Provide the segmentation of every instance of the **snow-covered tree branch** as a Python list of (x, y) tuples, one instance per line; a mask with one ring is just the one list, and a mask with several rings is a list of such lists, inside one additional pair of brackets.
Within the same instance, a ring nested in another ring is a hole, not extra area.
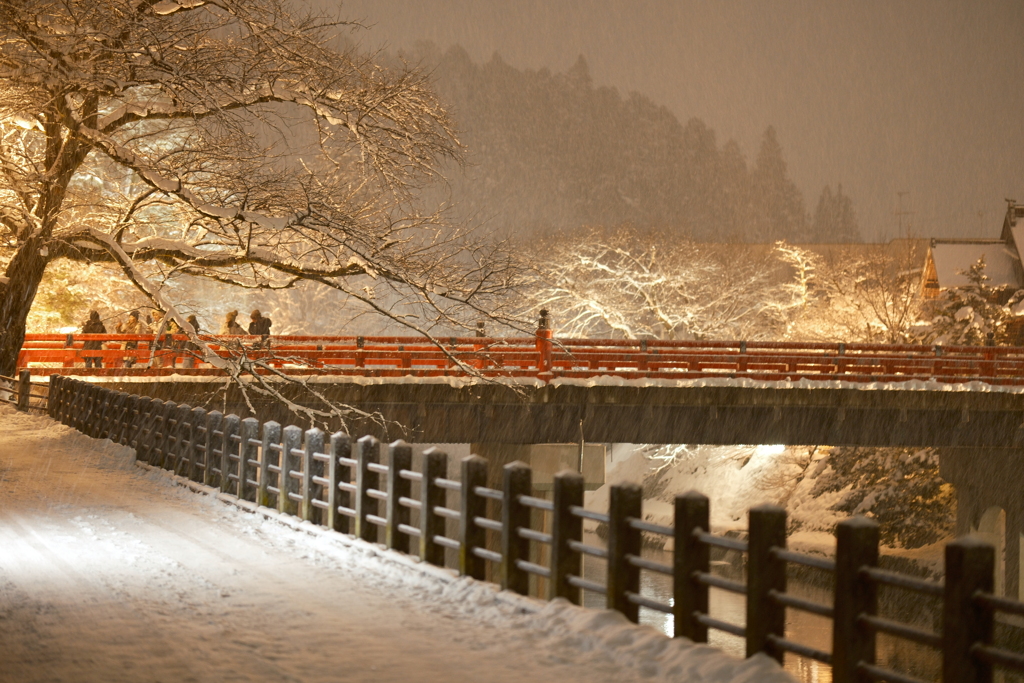
[[(148, 297), (166, 275), (199, 277), (253, 289), (281, 289), (307, 280), (346, 293), (387, 317), (390, 312), (359, 293), (367, 280), (417, 304), (419, 316), (398, 315), (399, 324), (422, 333), (487, 316), (501, 318), (498, 301), (516, 274), (505, 250), (445, 223), (439, 211), (419, 207), (419, 190), (443, 179), (444, 165), (460, 161), (461, 149), (453, 125), (422, 72), (384, 67), (352, 48), (341, 48), (343, 32), (355, 26), (331, 16), (302, 10), (288, 0), (17, 0), (0, 3), (0, 268), (0, 374), (10, 374), (25, 333), (25, 321), (46, 268), (55, 259), (114, 263)], [(170, 317), (181, 317), (169, 301)], [(346, 283), (359, 278), (359, 289)]]
[(553, 315), (558, 336), (676, 339), (786, 339), (789, 327), (806, 303), (810, 278), (810, 259), (802, 250), (781, 243), (767, 248), (758, 245), (698, 244), (668, 235), (641, 232), (627, 226), (610, 231), (589, 229), (569, 235), (559, 235), (534, 247), (532, 258), (533, 267), (528, 288), (530, 310), (549, 309)]
[(805, 312), (792, 331), (792, 338), (803, 341), (847, 341), (877, 343), (909, 343), (914, 337), (914, 327), (921, 315), (921, 272), (924, 255), (910, 240), (888, 244), (864, 245), (853, 247), (837, 245), (814, 257), (813, 293)]

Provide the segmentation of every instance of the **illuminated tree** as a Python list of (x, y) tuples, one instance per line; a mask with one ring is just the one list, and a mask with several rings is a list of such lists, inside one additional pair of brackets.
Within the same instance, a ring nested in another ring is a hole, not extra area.
[(788, 339), (791, 326), (806, 304), (812, 266), (807, 252), (780, 242), (774, 245), (704, 244), (681, 240), (670, 235), (639, 231), (628, 226), (611, 231), (592, 229), (561, 233), (535, 246), (531, 258), (532, 268), (527, 288), (531, 310), (550, 309), (559, 336), (671, 339)]
[[(46, 267), (57, 259), (115, 263), (130, 281), (181, 324), (186, 322), (160, 280), (174, 276), (199, 277), (250, 289), (282, 289), (307, 280), (343, 292), (372, 310), (400, 319), (408, 328), (426, 333), (436, 325), (457, 326), (467, 312), (496, 314), (490, 298), (509, 285), (508, 259), (418, 207), (417, 192), (440, 177), (443, 164), (460, 159), (460, 148), (450, 120), (419, 71), (387, 69), (351, 49), (336, 48), (339, 32), (352, 26), (323, 14), (293, 12), (287, 0), (10, 0), (0, 3), (0, 268), (0, 374), (11, 374), (25, 333), (25, 323)], [(413, 306), (397, 313), (378, 305), (385, 288)]]

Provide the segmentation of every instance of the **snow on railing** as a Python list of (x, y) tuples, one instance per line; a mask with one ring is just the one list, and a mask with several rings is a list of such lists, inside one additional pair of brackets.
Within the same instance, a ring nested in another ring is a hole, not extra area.
[[(448, 479), (448, 456), (436, 448), (426, 451), (414, 471), (411, 446), (399, 440), (386, 447), (370, 435), (353, 442), (347, 434), (281, 425), (120, 392), (59, 375), (50, 376), (49, 416), (92, 436), (133, 447), (139, 460), (237, 497), (374, 543), (382, 539), (391, 550), (417, 555), (422, 561), (445, 567), (445, 549), (457, 551), (459, 573), (482, 581), (492, 576), (505, 590), (580, 604), (583, 590), (606, 595), (606, 605), (637, 623), (641, 607), (673, 616), (674, 636), (707, 643), (709, 629), (723, 631), (745, 640), (747, 657), (761, 652), (781, 662), (787, 652), (830, 665), (834, 683), (874, 680), (914, 683), (920, 680), (877, 663), (876, 652), (878, 633), (939, 650), (942, 682), (992, 682), (993, 667), (1024, 673), (1024, 655), (994, 637), (995, 623), (1016, 628), (1024, 610), (1022, 602), (994, 595), (995, 548), (974, 538), (959, 539), (945, 546), (946, 582), (929, 581), (879, 568), (879, 525), (861, 516), (837, 524), (835, 560), (787, 550), (787, 512), (778, 506), (764, 505), (750, 509), (747, 541), (711, 534), (708, 498), (694, 491), (676, 496), (672, 527), (644, 521), (640, 485), (611, 485), (607, 514), (584, 509), (584, 478), (568, 470), (554, 476), (552, 499), (533, 496), (531, 468), (517, 461), (502, 468), (500, 489), (488, 487), (488, 462), (474, 454), (460, 461), (461, 479)], [(878, 595), (881, 586), (937, 601), (940, 618), (934, 631), (879, 615)], [(832, 621), (832, 650), (822, 651), (787, 638), (786, 609), (803, 611)], [(833, 588), (831, 606), (788, 594), (786, 581), (790, 564), (822, 573)], [(733, 623), (711, 616), (709, 597), (711, 588), (746, 596), (745, 624)], [(746, 580), (725, 577), (711, 560), (712, 549), (741, 553), (746, 559)], [(672, 577), (672, 597), (668, 604), (641, 594), (643, 571)], [(671, 565), (643, 557), (644, 535), (673, 541)], [(583, 543), (583, 520), (605, 525), (607, 548)], [(606, 578), (603, 584), (583, 577), (583, 555), (604, 561)], [(455, 535), (446, 535), (447, 520), (457, 523)]]
[[(854, 382), (895, 382), (924, 379), (948, 384), (978, 381), (996, 385), (1024, 385), (1024, 348), (783, 342), (626, 340), (551, 338), (549, 330), (538, 330), (537, 336), (521, 338), (441, 337), (432, 341), (422, 337), (261, 337), (199, 335), (222, 358), (244, 359), (253, 373), (310, 374), (382, 377), (437, 377), (441, 376), (534, 377), (545, 381), (607, 376), (631, 379), (747, 378), (768, 381), (812, 379)], [(27, 335), (17, 367), (68, 375), (110, 376), (219, 375), (223, 370), (213, 367), (184, 335)]]

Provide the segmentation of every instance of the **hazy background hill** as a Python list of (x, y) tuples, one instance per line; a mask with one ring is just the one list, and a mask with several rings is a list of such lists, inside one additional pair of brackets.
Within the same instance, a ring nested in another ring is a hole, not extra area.
[(713, 128), (696, 117), (683, 124), (672, 112), (645, 96), (595, 85), (583, 56), (565, 73), (514, 68), (496, 55), (486, 63), (475, 63), (460, 46), (443, 51), (430, 43), (420, 43), (414, 50), (401, 53), (402, 58), (433, 71), (437, 89), (454, 114), (468, 152), (468, 166), (452, 173), (451, 195), (458, 218), (479, 221), (502, 232), (527, 233), (588, 225), (632, 224), (638, 227), (669, 228), (697, 241), (800, 242), (859, 241), (852, 201), (838, 188), (825, 187), (808, 212), (808, 203), (788, 174), (785, 155), (773, 128), (769, 126), (750, 161), (734, 140), (720, 142)]

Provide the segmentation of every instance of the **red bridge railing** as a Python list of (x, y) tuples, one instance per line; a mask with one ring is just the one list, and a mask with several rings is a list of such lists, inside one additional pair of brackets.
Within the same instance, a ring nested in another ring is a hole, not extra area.
[[(585, 379), (606, 376), (631, 379), (747, 378), (768, 381), (811, 379), (865, 383), (931, 380), (943, 383), (983, 382), (995, 385), (1024, 385), (1024, 347), (987, 347), (732, 341), (685, 341), (551, 338), (542, 335), (520, 338), (438, 337), (432, 342), (422, 337), (318, 337), (308, 336), (246, 337), (201, 336), (220, 357), (246, 357), (256, 372), (391, 377), (483, 376), (488, 377), (533, 377), (548, 381), (557, 378)], [(185, 335), (63, 335), (27, 335), (17, 367), (47, 374), (110, 376), (215, 375), (221, 373), (193, 348)], [(87, 342), (99, 342), (101, 349), (84, 349)]]

